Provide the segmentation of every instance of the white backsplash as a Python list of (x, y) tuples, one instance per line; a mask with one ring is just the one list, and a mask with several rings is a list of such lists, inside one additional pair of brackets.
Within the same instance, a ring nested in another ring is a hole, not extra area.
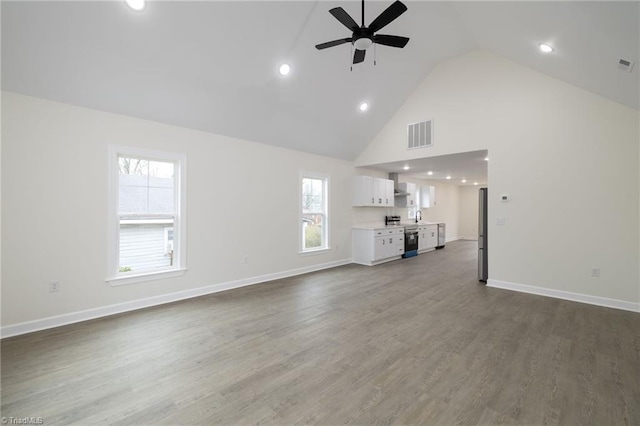
[[(390, 208), (368, 207), (354, 207), (353, 210), (354, 225), (359, 224), (384, 223), (385, 216), (396, 215), (400, 215), (403, 223), (414, 219), (409, 219), (408, 214), (408, 208)], [(425, 218), (425, 212), (423, 208), (423, 221)]]

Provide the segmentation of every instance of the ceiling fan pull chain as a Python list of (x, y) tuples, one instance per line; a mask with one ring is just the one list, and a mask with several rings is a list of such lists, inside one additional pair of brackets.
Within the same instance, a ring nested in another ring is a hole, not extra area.
[(353, 43), (351, 43), (350, 46), (350, 57), (349, 55), (350, 70), (352, 73), (353, 67), (352, 61), (353, 55)]
[(377, 53), (376, 47), (376, 43), (373, 44), (374, 50), (374, 66), (376, 66), (377, 62), (376, 60), (377, 56), (376, 51)]

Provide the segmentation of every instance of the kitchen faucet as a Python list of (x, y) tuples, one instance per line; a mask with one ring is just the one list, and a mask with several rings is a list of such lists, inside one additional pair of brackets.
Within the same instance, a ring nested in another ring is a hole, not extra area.
[(422, 215), (420, 210), (417, 210), (416, 212), (415, 219), (415, 223), (418, 223), (421, 219), (422, 221)]

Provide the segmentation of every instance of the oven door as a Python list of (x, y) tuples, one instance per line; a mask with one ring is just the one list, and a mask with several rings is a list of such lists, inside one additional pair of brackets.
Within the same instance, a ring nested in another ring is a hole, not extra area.
[(405, 252), (413, 251), (418, 249), (418, 232), (417, 230), (413, 230), (411, 231), (405, 231)]

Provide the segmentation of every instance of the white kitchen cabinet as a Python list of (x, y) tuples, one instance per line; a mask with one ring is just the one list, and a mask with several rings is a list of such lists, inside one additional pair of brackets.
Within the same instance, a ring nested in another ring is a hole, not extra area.
[(416, 207), (416, 192), (417, 188), (416, 184), (412, 183), (399, 183), (398, 188), (401, 192), (405, 192), (410, 195), (404, 196), (405, 195), (396, 197), (396, 207)]
[(353, 191), (353, 206), (394, 207), (393, 186), (393, 181), (386, 179), (376, 178), (368, 176), (357, 176), (354, 178)]
[(353, 206), (375, 206), (376, 202), (374, 192), (374, 178), (369, 176), (355, 176), (353, 183)]
[(392, 180), (384, 179), (383, 180), (385, 183), (385, 192), (384, 190), (385, 199), (384, 197), (386, 207), (393, 207), (395, 206), (394, 195), (394, 183)]
[(428, 208), (436, 206), (436, 191), (434, 186), (420, 186), (420, 208)]
[(387, 254), (390, 257), (401, 256), (404, 252), (404, 229), (397, 230), (396, 228), (392, 230), (387, 230), (386, 242), (387, 248), (386, 246)]
[(353, 229), (353, 258), (355, 263), (371, 266), (377, 264), (400, 258), (404, 251), (404, 228), (395, 228), (391, 229), (387, 228), (382, 229)]
[(385, 206), (388, 204), (385, 202), (386, 190), (386, 185), (383, 179), (378, 178), (374, 178), (374, 190), (375, 206)]
[(427, 225), (419, 226), (418, 230), (419, 234), (418, 245), (418, 252), (421, 253), (426, 251), (433, 250), (436, 248), (438, 240), (438, 227), (436, 223), (432, 225)]
[(394, 184), (392, 180), (378, 178), (374, 178), (374, 195), (376, 206), (383, 207), (394, 207)]
[(436, 247), (438, 242), (438, 225), (436, 224), (434, 225), (428, 225), (426, 231), (426, 238), (425, 249), (432, 249)]
[(418, 252), (420, 253), (425, 250), (426, 250), (426, 235), (427, 227), (425, 226), (419, 226), (418, 229)]

